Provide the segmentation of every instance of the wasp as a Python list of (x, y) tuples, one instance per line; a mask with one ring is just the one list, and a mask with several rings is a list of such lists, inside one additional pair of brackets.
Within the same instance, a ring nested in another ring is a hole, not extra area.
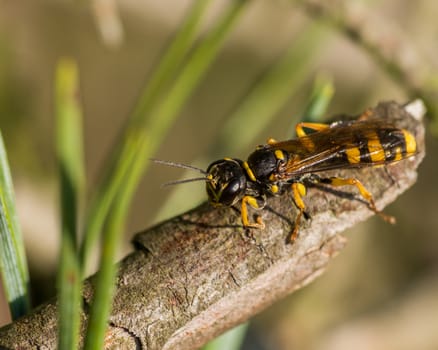
[(233, 206), (240, 204), (241, 221), (244, 227), (265, 228), (264, 223), (259, 216), (254, 223), (250, 221), (248, 215), (248, 207), (261, 210), (265, 205), (268, 196), (278, 196), (288, 191), (292, 194), (293, 201), (298, 210), (291, 235), (292, 242), (297, 238), (302, 216), (308, 217), (304, 200), (308, 187), (320, 184), (336, 187), (343, 186), (354, 186), (371, 210), (390, 223), (394, 223), (396, 219), (383, 213), (377, 209), (372, 195), (356, 177), (325, 177), (320, 174), (327, 170), (383, 166), (405, 159), (417, 153), (417, 145), (415, 137), (409, 131), (395, 126), (391, 121), (364, 114), (356, 120), (339, 121), (329, 124), (301, 122), (295, 126), (297, 139), (282, 141), (268, 139), (266, 144), (258, 146), (254, 152), (245, 160), (234, 158), (224, 158), (211, 163), (206, 171), (177, 163), (162, 161), (156, 161), (169, 165), (195, 169), (202, 173), (204, 177), (172, 182), (176, 183), (201, 180), (206, 181), (206, 190), (209, 201), (213, 206)]

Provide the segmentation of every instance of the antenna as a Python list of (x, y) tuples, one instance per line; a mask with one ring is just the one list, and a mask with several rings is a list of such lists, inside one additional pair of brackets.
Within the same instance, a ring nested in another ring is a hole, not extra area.
[(205, 181), (209, 182), (210, 180), (205, 177), (201, 177), (197, 178), (193, 178), (177, 180), (164, 183), (160, 186), (164, 187), (171, 186), (173, 185), (186, 183), (200, 181)]
[[(195, 170), (199, 172), (204, 175), (208, 175), (207, 174), (207, 172), (202, 169), (193, 166), (175, 162), (156, 159), (151, 158), (150, 160), (156, 163), (168, 166), (192, 170)], [(186, 183), (198, 181), (211, 181), (205, 176), (204, 177), (200, 177), (185, 179), (178, 180), (167, 182), (161, 185), (161, 187), (164, 187), (173, 185)]]
[[(150, 160), (156, 163), (169, 166), (186, 169), (195, 170), (201, 173), (202, 174), (207, 175), (207, 172), (204, 170), (197, 167), (180, 163), (176, 163), (176, 162), (162, 160), (151, 158)], [(204, 180), (205, 180), (205, 178), (201, 178)]]

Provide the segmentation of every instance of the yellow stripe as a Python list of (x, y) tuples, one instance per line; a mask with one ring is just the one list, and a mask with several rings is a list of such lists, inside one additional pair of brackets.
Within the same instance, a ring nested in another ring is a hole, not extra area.
[(252, 181), (256, 181), (256, 178), (253, 172), (250, 168), (247, 162), (246, 161), (243, 163), (243, 167), (247, 173), (249, 177)]
[(350, 148), (346, 150), (346, 153), (348, 160), (349, 163), (355, 164), (360, 162), (360, 152), (359, 148), (355, 147), (354, 148)]
[(408, 155), (412, 154), (416, 152), (416, 141), (414, 137), (411, 133), (406, 130), (402, 129), (402, 133), (403, 133), (406, 145), (406, 149), (407, 155)]
[(368, 149), (370, 156), (371, 160), (374, 162), (380, 162), (385, 160), (385, 153), (380, 141), (376, 134), (376, 136), (369, 139), (368, 142)]

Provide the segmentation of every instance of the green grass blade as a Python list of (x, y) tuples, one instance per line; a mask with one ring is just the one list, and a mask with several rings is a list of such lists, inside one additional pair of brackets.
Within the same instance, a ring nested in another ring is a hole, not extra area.
[(10, 309), (12, 319), (15, 319), (29, 312), (30, 308), (29, 289), (29, 276), (28, 272), (24, 246), (15, 206), (15, 202), (12, 179), (9, 168), (5, 147), (1, 133), (0, 134), (0, 271), (4, 289)]
[(124, 141), (124, 148), (119, 155), (118, 165), (111, 168), (112, 169), (106, 179), (97, 189), (90, 207), (88, 210), (87, 215), (84, 232), (84, 240), (81, 246), (80, 255), (81, 271), (84, 276), (88, 264), (93, 246), (96, 242), (100, 234), (111, 205), (118, 190), (122, 187), (124, 179), (129, 170), (134, 158), (135, 148), (134, 150), (131, 144), (133, 142), (128, 139)]
[[(323, 122), (324, 117), (330, 103), (333, 97), (335, 90), (331, 78), (324, 74), (320, 74), (315, 78), (311, 95), (304, 108), (302, 116), (300, 119), (301, 122), (316, 122), (320, 123)], [(292, 138), (296, 136), (295, 123), (289, 127), (288, 135)]]
[(160, 61), (142, 95), (130, 120), (128, 128), (119, 144), (119, 148), (116, 152), (107, 169), (105, 178), (98, 188), (93, 201), (88, 212), (87, 221), (85, 228), (84, 241), (81, 247), (81, 262), (83, 271), (86, 269), (91, 250), (100, 233), (111, 204), (118, 190), (122, 185), (122, 180), (127, 173), (136, 151), (133, 145), (137, 143), (136, 138), (144, 137), (138, 131), (138, 126), (143, 125), (145, 119), (150, 113), (151, 107), (166, 90), (170, 84), (195, 40), (201, 19), (208, 5), (211, 0), (197, 0), (192, 7), (180, 29), (176, 34)]
[(78, 72), (75, 61), (64, 59), (58, 63), (55, 80), (56, 126), (56, 147), (60, 177), (61, 230), (61, 244), (60, 265), (57, 282), (59, 293), (59, 328), (58, 349), (77, 349), (80, 322), (81, 302), (81, 277), (77, 244), (77, 225), (80, 199), (83, 195), (84, 183), (84, 167), (82, 145), (82, 115), (80, 106), (77, 98), (79, 89)]
[(88, 323), (87, 334), (84, 345), (84, 350), (91, 349), (99, 349), (103, 348), (104, 338), (107, 325), (107, 320), (111, 311), (111, 305), (115, 286), (114, 282), (117, 272), (117, 267), (114, 263), (115, 256), (120, 245), (127, 212), (132, 196), (124, 191), (118, 193), (115, 203), (111, 208), (109, 217), (105, 225), (105, 232), (103, 236), (103, 240), (101, 256), (97, 275), (95, 283), (95, 289)]
[[(118, 242), (121, 240), (115, 237), (120, 236), (120, 231), (122, 231), (124, 219), (121, 218), (120, 209), (118, 213), (111, 211), (112, 215), (108, 222), (105, 237), (107, 241), (103, 244), (100, 263), (101, 267), (98, 273), (96, 280), (97, 285), (108, 285), (108, 289), (97, 288), (93, 297), (93, 302), (87, 329), (87, 334), (84, 345), (84, 349), (103, 349), (104, 337), (107, 326), (107, 322), (111, 309), (111, 303), (114, 291), (114, 280), (116, 276), (117, 269), (113, 265), (114, 263), (113, 258), (116, 253)], [(110, 262), (105, 265), (103, 264), (108, 261)]]
[[(157, 137), (161, 138), (170, 125), (174, 118), (193, 91), (208, 68), (216, 56), (224, 41), (230, 31), (241, 13), (247, 1), (233, 1), (227, 9), (227, 10), (217, 24), (208, 34), (204, 39), (193, 51), (187, 63), (176, 80), (173, 83), (171, 88), (166, 95), (164, 99), (153, 108), (151, 112), (151, 117), (146, 120), (144, 124), (144, 128), (145, 136), (151, 140)], [(153, 154), (158, 145), (151, 142), (149, 146)]]
[(313, 90), (310, 98), (305, 108), (303, 115), (303, 120), (309, 122), (320, 122), (323, 118), (332, 99), (335, 91), (332, 80), (328, 76), (324, 75), (318, 75), (315, 80)]
[(99, 348), (103, 342), (105, 332), (107, 324), (107, 317), (110, 311), (114, 277), (116, 273), (114, 262), (115, 249), (120, 241), (123, 225), (131, 199), (149, 159), (153, 154), (160, 143), (167, 129), (171, 124), (184, 103), (188, 98), (213, 60), (227, 35), (231, 29), (243, 7), (243, 2), (233, 3), (217, 24), (200, 44), (195, 48), (186, 65), (175, 81), (164, 99), (155, 104), (148, 118), (140, 128), (134, 128), (128, 131), (127, 135), (130, 147), (126, 149), (127, 155), (135, 155), (133, 159), (126, 161), (128, 171), (123, 179), (123, 189), (118, 190), (117, 199), (111, 206), (112, 210), (107, 223), (107, 232), (104, 237), (103, 250), (100, 265), (100, 271), (97, 280), (90, 315), (89, 325), (84, 348), (89, 350)]
[[(331, 78), (324, 74), (320, 74), (315, 78), (311, 95), (304, 108), (304, 110), (300, 121), (305, 122), (323, 122), (324, 117), (330, 103), (333, 97), (335, 90)], [(295, 123), (289, 127), (288, 135), (292, 138), (296, 136)]]
[(201, 20), (211, 0), (196, 0), (192, 6), (185, 19), (178, 31), (163, 55), (160, 59), (158, 66), (154, 69), (153, 74), (147, 84), (131, 119), (134, 123), (138, 122), (142, 123), (147, 116), (147, 112), (152, 104), (162, 97), (169, 87), (180, 69), (187, 54), (191, 48), (196, 38)]
[(221, 350), (225, 349), (230, 350), (239, 350), (242, 344), (248, 327), (248, 323), (244, 323), (228, 331), (215, 339), (202, 348), (204, 350)]

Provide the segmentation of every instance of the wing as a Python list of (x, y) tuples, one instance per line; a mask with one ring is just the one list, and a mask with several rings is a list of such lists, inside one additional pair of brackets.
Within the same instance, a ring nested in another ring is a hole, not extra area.
[(386, 120), (369, 118), (368, 120), (343, 122), (331, 124), (328, 128), (293, 140), (281, 142), (270, 145), (273, 149), (280, 149), (288, 153), (289, 159), (279, 175), (285, 179), (299, 175), (310, 173), (342, 168), (354, 168), (381, 165), (400, 160), (415, 154), (416, 150), (414, 137), (405, 130), (397, 128)]

